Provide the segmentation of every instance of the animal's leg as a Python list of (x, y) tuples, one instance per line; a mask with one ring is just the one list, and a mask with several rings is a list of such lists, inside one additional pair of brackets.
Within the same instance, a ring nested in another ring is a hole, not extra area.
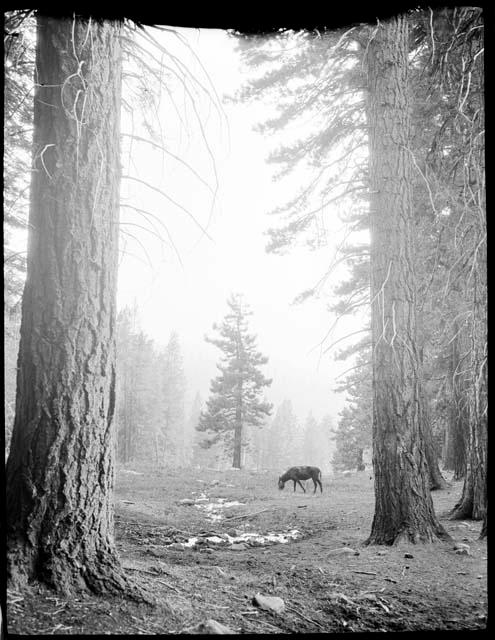
[(294, 493), (296, 490), (296, 480), (293, 481), (294, 485)]
[(300, 485), (304, 492), (306, 492), (305, 489), (305, 488), (300, 481), (301, 480), (297, 480), (298, 484)]

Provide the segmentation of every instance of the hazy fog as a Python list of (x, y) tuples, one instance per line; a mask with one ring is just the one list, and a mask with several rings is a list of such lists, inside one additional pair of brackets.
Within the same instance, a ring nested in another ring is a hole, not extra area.
[[(151, 233), (135, 225), (146, 226), (146, 222), (124, 210), (123, 229), (133, 234), (124, 241), (119, 275), (118, 306), (137, 304), (142, 330), (159, 343), (166, 344), (172, 330), (178, 331), (184, 355), (189, 399), (198, 391), (206, 399), (211, 378), (216, 375), (217, 349), (203, 340), (214, 322), (220, 322), (226, 310), (226, 299), (231, 291), (243, 292), (252, 309), (251, 328), (258, 336), (259, 349), (270, 358), (264, 372), (274, 380), (267, 397), (276, 404), (289, 397), (296, 413), (303, 421), (310, 409), (318, 419), (327, 412), (336, 417), (345, 397), (332, 391), (337, 376), (352, 365), (348, 362), (335, 362), (330, 354), (321, 354), (320, 344), (335, 319), (327, 310), (331, 285), (336, 284), (335, 276), (320, 299), (311, 299), (300, 305), (290, 304), (300, 292), (313, 286), (324, 274), (333, 256), (342, 225), (333, 211), (327, 212), (325, 220), (327, 245), (313, 252), (303, 246), (282, 256), (266, 254), (266, 229), (280, 221), (265, 213), (290, 195), (287, 184), (272, 182), (272, 167), (265, 162), (267, 152), (277, 141), (269, 140), (252, 130), (252, 124), (265, 118), (269, 112), (269, 106), (224, 102), (220, 115), (207, 100), (200, 99), (198, 91), (197, 107), (207, 140), (206, 146), (194, 114), (190, 111), (181, 124), (165, 97), (160, 106), (160, 127), (167, 142), (167, 148), (192, 166), (210, 186), (210, 190), (189, 170), (149, 145), (136, 143), (124, 153), (124, 172), (156, 185), (189, 211), (210, 236), (206, 237), (186, 213), (149, 188), (123, 180), (123, 200), (161, 217), (165, 222), (175, 247), (162, 243)], [(189, 30), (181, 31), (204, 65), (218, 94), (232, 93), (243, 79), (234, 45), (224, 32)], [(160, 33), (158, 37), (207, 85), (204, 71), (177, 38)], [(326, 344), (360, 327), (360, 320), (346, 319), (345, 326), (338, 326)], [(140, 124), (123, 113), (123, 132), (138, 133)], [(182, 87), (171, 87), (179, 109), (184, 100)], [(216, 184), (215, 172), (219, 180), (214, 206), (210, 211)]]

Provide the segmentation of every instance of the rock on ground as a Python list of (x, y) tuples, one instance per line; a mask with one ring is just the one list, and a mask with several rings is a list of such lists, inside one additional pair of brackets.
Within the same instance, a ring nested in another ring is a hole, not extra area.
[(187, 630), (188, 633), (195, 634), (233, 634), (234, 632), (228, 627), (224, 625), (213, 619), (209, 619), (205, 621), (200, 623), (196, 627)]
[(329, 550), (329, 555), (338, 555), (342, 554), (342, 555), (346, 554), (353, 555), (360, 555), (360, 552), (352, 548), (348, 547), (341, 547), (343, 548), (334, 549), (330, 551)]
[(253, 604), (265, 610), (272, 611), (276, 613), (280, 613), (284, 610), (285, 606), (283, 599), (275, 596), (265, 596), (259, 593), (253, 597)]

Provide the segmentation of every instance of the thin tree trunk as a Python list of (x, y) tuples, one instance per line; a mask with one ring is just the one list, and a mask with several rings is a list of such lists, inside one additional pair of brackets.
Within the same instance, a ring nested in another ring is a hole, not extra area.
[(81, 587), (98, 592), (122, 590), (129, 584), (119, 565), (114, 542), (113, 500), (114, 466), (115, 348), (114, 342), (118, 236), (118, 226), (121, 59), (118, 24), (38, 17), (37, 80), (34, 108), (34, 170), (32, 176), (27, 272), (23, 302), (17, 385), (16, 414), (12, 445), (7, 465), (8, 573), (14, 585), (36, 578), (65, 593)]
[(468, 387), (466, 374), (462, 371), (466, 366), (466, 356), (468, 349), (465, 338), (467, 333), (465, 329), (460, 328), (456, 321), (453, 328), (454, 334), (451, 349), (449, 377), (450, 397), (450, 420), (447, 431), (447, 463), (454, 473), (453, 478), (456, 482), (465, 476), (466, 464), (466, 440), (469, 434)]
[(485, 514), (483, 519), (483, 523), (479, 538), (482, 539), (487, 538), (487, 510), (485, 510)]
[(363, 452), (364, 454), (363, 448), (359, 448), (357, 451), (356, 460), (356, 470), (359, 471), (363, 470), (364, 466), (363, 459)]
[(395, 544), (403, 538), (413, 542), (427, 542), (449, 537), (435, 516), (431, 497), (426, 450), (421, 365), (417, 350), (414, 257), (413, 240), (414, 236), (411, 188), (413, 181), (411, 160), (408, 148), (410, 137), (409, 99), (407, 94), (408, 38), (407, 18), (399, 17), (379, 26), (371, 37), (367, 53), (368, 77), (368, 113), (370, 160), (371, 293), (372, 302), (373, 380), (373, 457), (375, 484), (375, 512), (368, 544)]
[[(422, 426), (426, 457), (428, 467), (430, 490), (438, 490), (447, 488), (448, 484), (440, 471), (438, 450), (434, 438), (427, 399), (424, 394), (420, 401), (421, 413), (420, 422)], [(419, 342), (424, 343), (424, 337), (423, 320), (422, 316), (416, 316), (417, 329), (416, 334)], [(418, 371), (423, 371), (424, 353), (423, 346), (417, 348), (418, 358)]]
[(234, 431), (234, 440), (233, 463), (233, 467), (240, 469), (241, 467), (241, 460), (242, 438), (242, 412), (240, 404), (236, 408), (235, 424)]
[[(448, 484), (442, 475), (439, 467), (437, 450), (433, 438), (430, 419), (428, 415), (424, 415), (421, 419), (425, 446), (425, 450), (428, 468), (429, 478), (429, 487), (431, 491), (447, 488)], [(422, 405), (426, 410), (426, 400), (424, 397), (422, 401)]]

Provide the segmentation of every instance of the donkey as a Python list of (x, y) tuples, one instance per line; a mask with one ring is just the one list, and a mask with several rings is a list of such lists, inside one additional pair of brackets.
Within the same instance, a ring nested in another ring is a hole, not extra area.
[(279, 489), (283, 491), (286, 481), (292, 480), (294, 484), (294, 493), (296, 489), (296, 482), (300, 485), (304, 492), (306, 492), (305, 488), (300, 481), (305, 480), (312, 479), (314, 484), (314, 492), (315, 494), (318, 484), (322, 493), (321, 473), (320, 469), (316, 467), (306, 466), (297, 466), (291, 468), (279, 477), (278, 484)]

